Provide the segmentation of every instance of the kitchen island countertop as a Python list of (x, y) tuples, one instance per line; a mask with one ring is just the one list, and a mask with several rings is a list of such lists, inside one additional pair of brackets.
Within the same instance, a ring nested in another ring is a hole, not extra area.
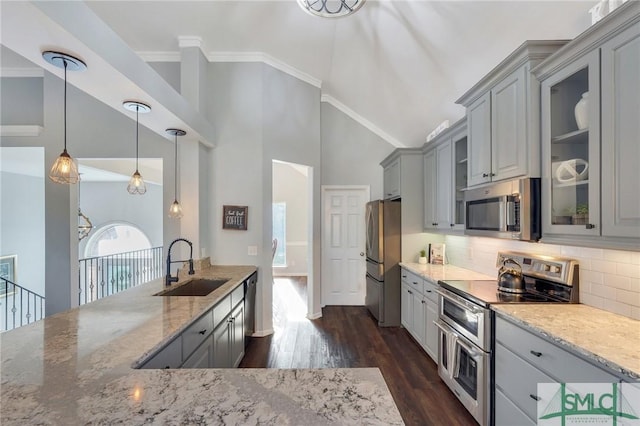
[(230, 293), (257, 269), (252, 266), (204, 266), (192, 277), (181, 272), (178, 285), (194, 277), (227, 278), (228, 282), (208, 295), (199, 297), (178, 296), (162, 297), (152, 295), (164, 289), (163, 280), (159, 279), (83, 306), (59, 313), (18, 329), (0, 334), (1, 364), (0, 425), (42, 424), (62, 425), (81, 424), (296, 424), (319, 425), (330, 424), (402, 424), (402, 419), (378, 368), (288, 370), (266, 369), (225, 369), (159, 370), (134, 368), (181, 332), (197, 317)]

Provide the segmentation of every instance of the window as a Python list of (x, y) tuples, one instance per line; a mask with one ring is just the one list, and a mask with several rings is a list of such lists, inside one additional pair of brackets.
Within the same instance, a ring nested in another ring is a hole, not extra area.
[(277, 247), (273, 257), (273, 261), (272, 266), (277, 267), (286, 267), (286, 202), (272, 203), (272, 220), (273, 228), (272, 232), (273, 238), (277, 240)]
[(134, 225), (125, 223), (113, 223), (96, 230), (87, 243), (85, 250), (85, 257), (89, 258), (146, 249), (151, 248), (151, 244), (145, 233)]

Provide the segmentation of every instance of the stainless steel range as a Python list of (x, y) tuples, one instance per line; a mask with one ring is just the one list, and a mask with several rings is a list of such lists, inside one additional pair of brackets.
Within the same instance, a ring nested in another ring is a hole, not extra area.
[(498, 280), (482, 281), (456, 280), (439, 281), (439, 317), (436, 325), (440, 329), (438, 363), (439, 375), (481, 426), (490, 424), (491, 414), (491, 391), (492, 363), (491, 350), (493, 343), (492, 328), (493, 318), (490, 304), (517, 303), (577, 303), (579, 291), (578, 286), (578, 263), (572, 259), (513, 252), (498, 252), (496, 267), (504, 266), (507, 259), (519, 265), (522, 275), (522, 285), (515, 292), (506, 286), (502, 287), (505, 291), (499, 290)]

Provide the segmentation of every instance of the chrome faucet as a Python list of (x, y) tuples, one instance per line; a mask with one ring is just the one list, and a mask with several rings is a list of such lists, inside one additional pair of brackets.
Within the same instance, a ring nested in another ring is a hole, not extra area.
[(178, 282), (178, 270), (175, 277), (171, 276), (170, 269), (171, 263), (186, 262), (184, 260), (171, 261), (171, 251), (173, 246), (176, 242), (181, 241), (186, 242), (190, 247), (190, 256), (188, 260), (189, 264), (189, 269), (188, 274), (191, 275), (195, 274), (193, 263), (193, 246), (191, 242), (186, 239), (182, 238), (178, 238), (173, 241), (169, 245), (167, 257), (166, 262), (166, 267), (165, 286), (170, 286), (172, 282)]

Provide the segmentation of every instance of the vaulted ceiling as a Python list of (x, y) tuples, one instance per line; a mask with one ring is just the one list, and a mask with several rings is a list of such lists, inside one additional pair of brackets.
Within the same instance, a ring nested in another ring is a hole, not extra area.
[[(526, 39), (572, 39), (590, 25), (589, 11), (595, 1), (369, 1), (354, 15), (337, 19), (324, 19), (308, 15), (299, 8), (295, 1), (236, 1), (90, 1), (86, 4), (103, 21), (136, 53), (177, 54), (179, 37), (200, 37), (204, 54), (213, 59), (225, 56), (260, 52), (321, 82), (321, 92), (371, 124), (392, 144), (418, 147), (424, 142), (426, 135), (444, 120), (455, 121), (464, 115), (464, 108), (454, 104), (455, 100)], [(105, 85), (104, 80), (95, 83)]]

